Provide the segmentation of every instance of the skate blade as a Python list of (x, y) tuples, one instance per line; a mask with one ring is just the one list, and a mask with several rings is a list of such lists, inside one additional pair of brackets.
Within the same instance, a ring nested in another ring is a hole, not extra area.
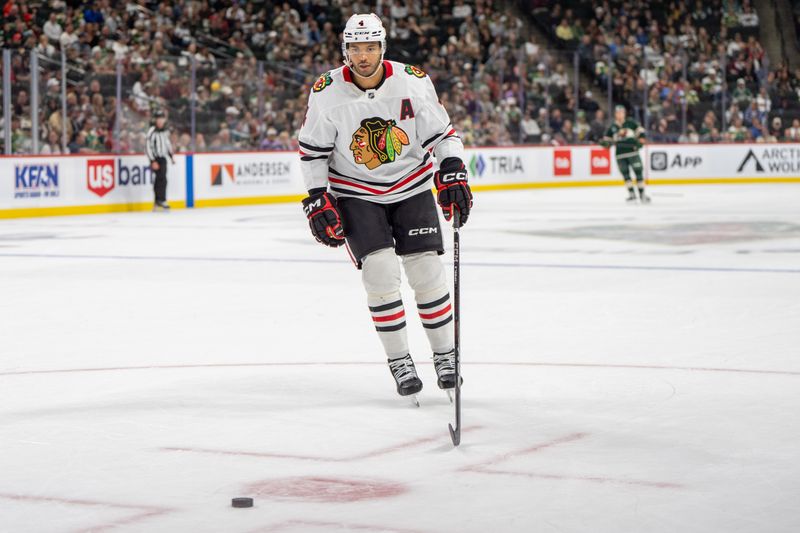
[(451, 389), (448, 389), (445, 391), (448, 397), (451, 404), (454, 402), (453, 394)]
[(413, 405), (418, 408), (420, 407), (420, 403), (417, 394), (413, 394), (410, 399), (411, 399)]

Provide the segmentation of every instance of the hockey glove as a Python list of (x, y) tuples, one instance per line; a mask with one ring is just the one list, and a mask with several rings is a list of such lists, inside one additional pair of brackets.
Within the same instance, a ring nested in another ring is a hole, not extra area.
[(302, 200), (304, 211), (309, 221), (309, 225), (313, 234), (317, 241), (331, 247), (339, 247), (345, 243), (343, 226), (340, 213), (337, 207), (335, 198), (326, 192), (317, 192)]
[(454, 156), (443, 160), (434, 177), (434, 184), (437, 190), (437, 200), (447, 221), (451, 220), (456, 209), (460, 214), (460, 225), (463, 226), (467, 221), (473, 202), (473, 197), (467, 181), (467, 172), (462, 161)]

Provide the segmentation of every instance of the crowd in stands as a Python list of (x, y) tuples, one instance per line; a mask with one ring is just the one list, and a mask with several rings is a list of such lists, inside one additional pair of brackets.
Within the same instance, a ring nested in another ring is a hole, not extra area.
[(529, 2), (532, 23), (537, 24), (559, 48), (577, 53), (581, 67), (599, 88), (611, 87), (614, 102), (625, 103), (634, 116), (649, 126), (648, 137), (654, 142), (747, 142), (795, 140), (800, 117), (800, 70), (792, 72), (783, 64), (771, 65), (759, 38), (759, 18), (750, 0), (676, 0), (665, 2), (652, 2), (645, 0), (606, 0), (599, 2), (584, 0), (569, 0), (557, 3), (533, 0)]
[[(141, 151), (152, 109), (167, 109), (178, 150), (294, 150), (311, 83), (323, 72), (341, 66), (340, 35), (350, 14), (374, 11), (382, 17), (389, 36), (387, 58), (420, 66), (430, 75), (465, 145), (558, 144), (598, 141), (609, 122), (601, 106), (611, 85), (613, 102), (624, 102), (637, 118), (647, 106), (652, 141), (697, 141), (798, 140), (800, 73), (770, 64), (758, 39), (758, 17), (749, 1), (726, 0), (651, 2), (644, 0), (567, 0), (556, 3), (542, 0), (502, 3), (485, 0), (416, 0), (384, 2), (296, 0), (292, 1), (177, 0), (172, 2), (98, 0), (94, 2), (1, 0), (3, 20), (0, 47), (12, 49), (13, 144), (15, 153), (31, 152), (30, 51), (35, 50), (39, 59), (39, 149), (40, 153), (123, 151)], [(66, 123), (62, 115), (61, 54), (66, 58)], [(575, 53), (580, 61), (582, 79), (577, 86), (572, 72)], [(681, 113), (686, 102), (686, 131)]]
[(793, 17), (795, 29), (796, 45), (797, 49), (800, 50), (800, 2), (793, 2)]

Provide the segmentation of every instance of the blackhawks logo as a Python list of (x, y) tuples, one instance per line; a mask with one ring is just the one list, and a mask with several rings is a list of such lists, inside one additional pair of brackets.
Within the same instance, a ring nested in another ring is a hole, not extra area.
[(404, 70), (407, 74), (415, 76), (419, 78), (423, 78), (427, 75), (424, 71), (417, 67), (412, 65), (406, 65)]
[(329, 72), (319, 77), (319, 78), (314, 84), (312, 88), (314, 92), (320, 92), (332, 83), (332, 79)]
[(387, 121), (377, 117), (361, 120), (361, 127), (353, 134), (350, 149), (357, 164), (364, 164), (370, 171), (383, 164), (395, 161), (396, 157), (402, 153), (403, 146), (409, 145), (408, 135), (400, 128), (396, 124), (394, 120)]

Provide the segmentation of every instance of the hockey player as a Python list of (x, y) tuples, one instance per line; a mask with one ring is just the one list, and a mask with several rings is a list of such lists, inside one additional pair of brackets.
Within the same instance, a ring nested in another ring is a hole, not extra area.
[[(431, 347), (439, 388), (448, 389), (455, 387), (452, 310), (444, 269), (438, 255), (444, 251), (442, 234), (431, 189), (431, 177), (437, 190), (438, 203), (449, 221), (457, 211), (462, 225), (466, 222), (473, 202), (465, 168), (463, 146), (438, 98), (430, 78), (419, 68), (383, 59), (387, 36), (379, 16), (372, 14), (355, 14), (347, 22), (343, 34), (344, 66), (324, 74), (313, 84), (299, 138), (302, 171), (309, 196), (302, 201), (312, 233), (320, 243), (333, 247), (345, 245), (361, 273), (371, 317), (382, 343), (400, 396), (415, 394), (423, 388), (408, 348), (405, 311), (400, 292), (401, 271), (398, 256), (415, 295), (416, 305)], [(440, 165), (434, 173), (433, 155)]]
[(624, 179), (629, 194), (627, 202), (635, 202), (637, 198), (630, 172), (632, 168), (636, 177), (636, 186), (638, 190), (639, 200), (643, 203), (649, 203), (650, 199), (645, 193), (642, 161), (639, 155), (639, 151), (645, 140), (645, 131), (635, 120), (626, 118), (626, 108), (619, 104), (614, 111), (614, 121), (606, 132), (604, 137), (601, 141), (601, 145), (608, 147), (616, 144), (616, 152), (615, 159)]

